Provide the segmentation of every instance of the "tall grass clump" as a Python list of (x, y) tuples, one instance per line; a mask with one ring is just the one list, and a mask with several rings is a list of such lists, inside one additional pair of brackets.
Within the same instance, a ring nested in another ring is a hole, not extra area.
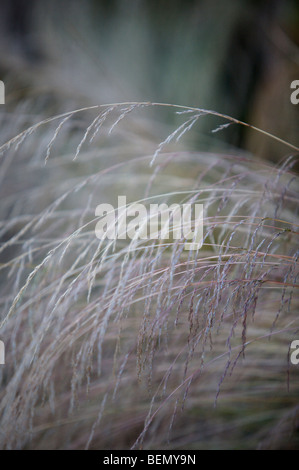
[[(290, 363), (290, 343), (299, 336), (297, 281), (298, 241), (298, 181), (295, 167), (297, 147), (254, 127), (264, 138), (279, 141), (289, 153), (276, 165), (258, 159), (239, 149), (210, 152), (198, 151), (195, 137), (198, 120), (211, 119), (215, 131), (225, 132), (227, 125), (252, 126), (216, 112), (202, 109), (145, 102), (95, 106), (41, 119), (34, 123), (25, 109), (18, 110), (19, 119), (12, 122), (4, 116), (1, 131), (1, 244), (0, 248), (1, 304), (0, 336), (6, 347), (6, 364), (0, 368), (0, 445), (2, 449), (111, 449), (297, 448), (299, 443), (298, 367)], [(161, 232), (154, 239), (98, 240), (95, 235), (97, 204), (109, 203), (117, 207), (117, 195), (126, 195), (128, 203), (201, 203), (204, 209), (204, 245), (198, 250), (185, 251), (186, 240), (163, 239)], [(177, 126), (170, 130), (163, 122), (164, 113), (174, 113)]]

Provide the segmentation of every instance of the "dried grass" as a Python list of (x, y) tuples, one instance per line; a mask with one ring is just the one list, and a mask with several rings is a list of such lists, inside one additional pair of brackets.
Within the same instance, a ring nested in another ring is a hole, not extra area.
[[(195, 131), (197, 121), (210, 114), (224, 120), (215, 130), (224, 130), (228, 124), (249, 125), (210, 110), (145, 102), (141, 103), (119, 103), (76, 110), (39, 121), (9, 140), (0, 147), (3, 182), (1, 190), (1, 313), (0, 335), (6, 346), (6, 364), (0, 368), (0, 447), (9, 449), (18, 448), (224, 448), (281, 447), (298, 445), (298, 368), (289, 364), (289, 345), (298, 333), (297, 263), (298, 259), (298, 190), (294, 155), (288, 156), (277, 166), (257, 160), (241, 151), (232, 154), (210, 153), (188, 150), (188, 136)], [(115, 203), (117, 194), (126, 194), (129, 202), (200, 203), (204, 205), (204, 245), (199, 251), (184, 251), (185, 240), (138, 240), (99, 241), (95, 236), (95, 207), (102, 202)], [(146, 112), (163, 107), (183, 120), (158, 143), (154, 140), (155, 126), (146, 120)], [(267, 138), (280, 139), (254, 127)], [(293, 151), (299, 152), (294, 145), (284, 142)]]

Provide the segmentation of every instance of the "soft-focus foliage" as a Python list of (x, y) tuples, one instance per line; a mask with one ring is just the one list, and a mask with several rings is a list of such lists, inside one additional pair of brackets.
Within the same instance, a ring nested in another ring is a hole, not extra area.
[[(290, 343), (299, 337), (297, 264), (298, 258), (298, 108), (290, 103), (290, 82), (298, 77), (298, 13), (294, 1), (213, 0), (153, 2), (149, 0), (32, 1), (2, 0), (0, 8), (0, 78), (6, 86), (6, 104), (0, 106), (0, 338), (5, 342), (6, 364), (0, 366), (0, 448), (5, 449), (146, 449), (299, 448), (299, 367), (290, 363)], [(97, 204), (108, 203), (117, 206), (117, 195), (126, 195), (128, 203), (201, 203), (204, 207), (204, 245), (197, 251), (184, 250), (186, 240), (163, 239), (99, 241), (95, 234)]]
[[(1, 415), (1, 446), (11, 448), (91, 448), (156, 447), (187, 448), (268, 446), (279, 436), (279, 445), (283, 445), (289, 431), (295, 444), (294, 425), (297, 416), (298, 370), (288, 362), (289, 347), (298, 330), (296, 289), (298, 233), (296, 174), (291, 171), (296, 160), (290, 155), (278, 168), (244, 155), (217, 154), (185, 151), (183, 143), (191, 134), (190, 121), (206, 118), (204, 110), (174, 108), (182, 121), (176, 131), (155, 144), (153, 123), (146, 124), (146, 115), (152, 107), (149, 103), (98, 107), (39, 123), (3, 147), (2, 167), (8, 181), (21, 181), (27, 171), (31, 175), (15, 194), (3, 184), (1, 237), (7, 241), (1, 245), (2, 307), (1, 335), (6, 338), (7, 364), (2, 370)], [(184, 239), (166, 242), (162, 240), (100, 241), (95, 237), (95, 207), (104, 201), (117, 205), (116, 194), (125, 194), (129, 202), (196, 202), (204, 204), (204, 245), (199, 251), (184, 251)], [(280, 434), (280, 419), (287, 430)], [(147, 127), (152, 129), (151, 139), (146, 132)], [(48, 165), (41, 170), (43, 159)]]

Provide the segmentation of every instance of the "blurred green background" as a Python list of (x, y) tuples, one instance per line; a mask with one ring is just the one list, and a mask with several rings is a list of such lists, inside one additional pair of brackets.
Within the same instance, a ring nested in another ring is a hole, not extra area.
[[(128, 100), (166, 102), (212, 109), (250, 123), (298, 145), (298, 108), (290, 102), (290, 83), (299, 77), (299, 9), (296, 0), (228, 0), (224, 2), (213, 0), (129, 0), (48, 1), (44, 0), (2, 0), (0, 7), (0, 78), (5, 81), (7, 109), (14, 107), (25, 98), (32, 100), (32, 109), (50, 115), (82, 106)], [(276, 161), (281, 158), (282, 147), (239, 126), (232, 126), (218, 137), (234, 146), (240, 146), (260, 156)], [(200, 142), (207, 148), (211, 145), (209, 133), (213, 126), (208, 119), (202, 119), (197, 129)]]

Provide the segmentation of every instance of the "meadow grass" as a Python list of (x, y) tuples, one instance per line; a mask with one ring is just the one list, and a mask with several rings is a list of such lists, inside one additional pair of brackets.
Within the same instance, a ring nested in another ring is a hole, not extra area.
[[(2, 125), (0, 257), (1, 303), (0, 336), (6, 346), (6, 364), (0, 368), (0, 446), (4, 449), (80, 449), (121, 449), (286, 448), (298, 448), (298, 367), (290, 364), (290, 343), (299, 335), (297, 283), (298, 241), (298, 182), (295, 170), (297, 147), (265, 131), (215, 111), (160, 103), (132, 102), (87, 107), (28, 124), (31, 118), (20, 112), (15, 134), (11, 137), (11, 124)], [(163, 240), (160, 232), (154, 240), (98, 240), (95, 235), (95, 206), (104, 202), (116, 205), (117, 195), (127, 195), (128, 203), (201, 203), (204, 208), (204, 241), (200, 250), (184, 251), (186, 240)], [(211, 116), (219, 121), (213, 132), (224, 132), (227, 125), (243, 125), (285, 146), (286, 151), (293, 151), (276, 164), (260, 160), (239, 149), (222, 152), (201, 152), (189, 146), (199, 120)], [(176, 128), (168, 129), (157, 117), (163, 109), (176, 115)], [(156, 118), (147, 117), (154, 109)]]

